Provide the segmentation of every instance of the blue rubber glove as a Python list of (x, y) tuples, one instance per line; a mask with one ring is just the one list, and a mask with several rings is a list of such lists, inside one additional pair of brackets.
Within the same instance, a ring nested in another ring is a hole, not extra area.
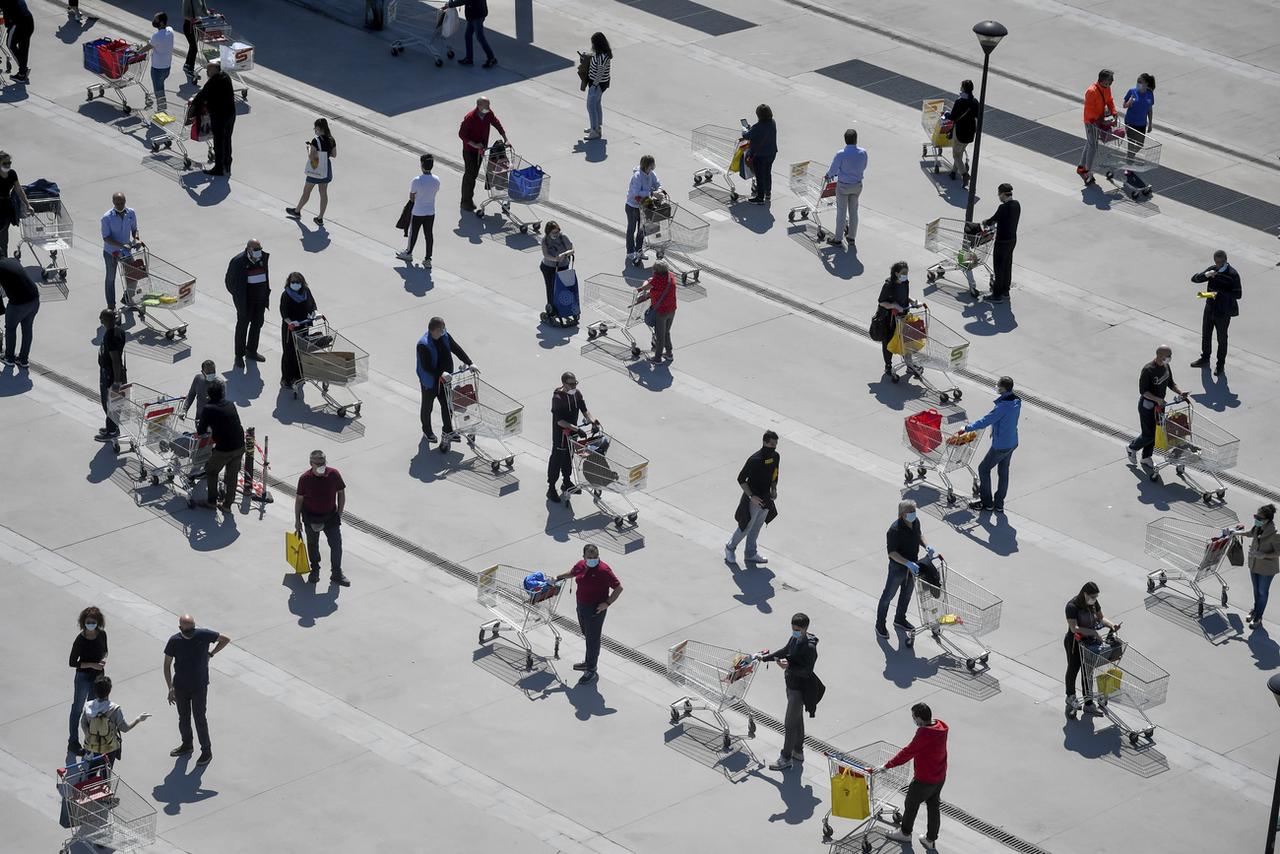
[(913, 561), (908, 561), (906, 565), (908, 569), (913, 575), (918, 574), (919, 570), (919, 564)]
[(935, 549), (931, 546), (926, 546), (927, 559), (932, 559), (936, 554)]

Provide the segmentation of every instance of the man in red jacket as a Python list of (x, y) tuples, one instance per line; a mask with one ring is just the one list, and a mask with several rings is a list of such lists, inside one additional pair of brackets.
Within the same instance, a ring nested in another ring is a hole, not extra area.
[(458, 134), (463, 143), (464, 174), (461, 185), (461, 208), (470, 211), (475, 210), (474, 195), (474, 188), (484, 154), (489, 144), (490, 128), (496, 128), (504, 141), (509, 143), (507, 135), (501, 123), (491, 109), (489, 99), (485, 96), (480, 96), (477, 100), (475, 108), (467, 113), (462, 120)]
[(914, 775), (907, 792), (900, 828), (887, 834), (887, 838), (901, 842), (910, 842), (915, 818), (921, 803), (925, 804), (927, 811), (927, 835), (921, 836), (920, 841), (929, 851), (935, 848), (940, 826), (940, 793), (945, 782), (947, 766), (947, 748), (948, 726), (940, 720), (934, 720), (929, 705), (917, 702), (910, 710), (918, 731), (910, 743), (876, 772), (897, 767), (914, 760)]

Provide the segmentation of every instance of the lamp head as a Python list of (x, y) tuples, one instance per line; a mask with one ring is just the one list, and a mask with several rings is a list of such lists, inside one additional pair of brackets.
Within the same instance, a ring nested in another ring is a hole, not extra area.
[(996, 21), (986, 20), (974, 25), (973, 30), (985, 54), (989, 54), (1008, 33), (1008, 29)]
[(1268, 681), (1268, 687), (1276, 700), (1277, 704), (1280, 705), (1280, 674), (1273, 674)]

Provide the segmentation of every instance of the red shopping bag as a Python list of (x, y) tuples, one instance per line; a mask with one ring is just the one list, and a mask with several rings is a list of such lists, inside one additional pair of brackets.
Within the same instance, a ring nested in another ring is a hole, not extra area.
[(837, 181), (835, 180), (831, 180), (826, 183), (821, 191), (820, 198), (824, 199), (828, 198), (832, 198), (836, 195)]
[(929, 409), (908, 416), (905, 420), (906, 432), (911, 445), (919, 454), (928, 454), (939, 446), (942, 441), (941, 429), (942, 415), (935, 409)]
[(466, 384), (457, 387), (452, 390), (452, 406), (456, 409), (464, 409), (476, 402), (476, 393), (474, 385), (470, 384)]

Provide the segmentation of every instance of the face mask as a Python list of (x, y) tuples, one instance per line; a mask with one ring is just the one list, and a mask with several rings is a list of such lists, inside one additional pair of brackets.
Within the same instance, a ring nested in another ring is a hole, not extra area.
[(793, 629), (791, 634), (792, 638), (796, 639), (800, 639), (802, 636), (802, 631)]
[(7, 175), (11, 170), (11, 166), (0, 166), (0, 175)]
[(586, 566), (590, 568), (596, 568), (599, 563), (599, 558), (586, 558), (585, 561)]
[(302, 290), (302, 282), (290, 282), (289, 286), (293, 291), (297, 292)]
[(478, 111), (479, 116), (483, 117), (488, 115), (489, 110), (487, 109), (483, 109), (483, 108)]
[(914, 523), (917, 518), (917, 512), (910, 512), (905, 515), (905, 520), (910, 523)]
[(1262, 519), (1261, 517), (1255, 516), (1253, 522), (1254, 520), (1254, 526), (1260, 528), (1264, 526), (1266, 520)]
[(205, 380), (209, 382), (212, 382), (217, 379), (217, 373), (207, 373), (203, 375)]
[(89, 631), (93, 631), (97, 629), (97, 622), (85, 622), (85, 629)]
[(313, 472), (318, 476), (322, 476), (326, 474), (327, 468), (325, 465), (321, 464), (313, 467)]
[(1218, 268), (1219, 272), (1225, 272), (1228, 266), (1228, 264), (1224, 262), (1220, 268)]
[(898, 282), (903, 284), (907, 284), (909, 280), (907, 274), (899, 274), (897, 278)]
[(260, 260), (262, 255), (262, 250), (251, 250), (248, 252), (248, 256), (251, 260), (256, 261)]

